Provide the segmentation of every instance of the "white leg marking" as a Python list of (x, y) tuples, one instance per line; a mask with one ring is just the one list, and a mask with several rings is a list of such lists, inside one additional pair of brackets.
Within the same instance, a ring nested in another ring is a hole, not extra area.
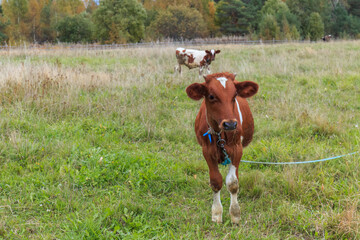
[(220, 195), (220, 191), (217, 191), (219, 192), (214, 193), (213, 197), (212, 214), (212, 221), (214, 222), (221, 223), (222, 221), (222, 216), (223, 208), (221, 202)]
[(232, 223), (238, 224), (240, 220), (240, 209), (237, 198), (238, 188), (238, 180), (236, 176), (236, 167), (231, 164), (230, 163), (229, 170), (229, 171), (226, 177), (226, 184), (227, 188), (230, 193), (231, 197), (230, 208), (229, 210), (231, 218)]
[(211, 72), (211, 70), (209, 66), (208, 65), (207, 70), (208, 74), (212, 73)]
[(199, 78), (201, 78), (203, 70), (203, 67), (200, 67), (199, 72)]

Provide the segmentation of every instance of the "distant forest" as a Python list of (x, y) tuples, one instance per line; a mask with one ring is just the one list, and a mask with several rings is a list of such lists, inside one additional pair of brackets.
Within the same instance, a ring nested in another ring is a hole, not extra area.
[(300, 40), (304, 39), (315, 41), (329, 34), (336, 38), (360, 38), (360, 0), (214, 0), (90, 0), (3, 0), (0, 6), (0, 44), (16, 44), (24, 42), (33, 43), (55, 43), (60, 42), (83, 43), (124, 43), (153, 41), (165, 39), (182, 40), (198, 38), (228, 36), (244, 36), (249, 39), (278, 40), (284, 39), (293, 40)]

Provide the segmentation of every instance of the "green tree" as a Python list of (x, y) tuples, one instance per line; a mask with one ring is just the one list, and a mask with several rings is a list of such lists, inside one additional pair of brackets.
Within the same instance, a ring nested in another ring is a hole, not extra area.
[(332, 13), (333, 17), (332, 20), (331, 31), (332, 35), (336, 36), (337, 37), (344, 33), (348, 31), (349, 27), (349, 18), (348, 13), (344, 7), (339, 4), (334, 9)]
[(26, 0), (9, 0), (3, 2), (4, 14), (10, 18), (12, 24), (14, 24), (19, 25), (24, 18), (28, 10), (28, 1)]
[(205, 37), (207, 34), (207, 30), (206, 25), (203, 19), (201, 14), (195, 9), (188, 8), (184, 6), (171, 6), (166, 10), (160, 12), (155, 21), (151, 23), (150, 28), (154, 34), (153, 39), (165, 37), (166, 38), (170, 38), (178, 40), (183, 39), (192, 39), (198, 37)]
[[(333, 17), (332, 16), (331, 32), (333, 35), (337, 37), (348, 36), (348, 35), (353, 37), (360, 33), (360, 18), (349, 13), (342, 4), (337, 4), (339, 5), (336, 5), (332, 13)], [(356, 13), (354, 10), (351, 12)], [(350, 12), (351, 8), (349, 8)]]
[(86, 10), (87, 13), (92, 14), (98, 7), (98, 6), (94, 0), (84, 0), (85, 4)]
[(309, 32), (309, 22), (311, 13), (318, 12), (321, 17), (322, 21), (324, 24), (324, 32), (330, 32), (331, 24), (331, 4), (329, 0), (287, 0), (286, 3), (291, 11), (297, 18), (300, 22), (300, 29), (299, 27), (300, 32), (303, 37), (312, 35)]
[(40, 23), (41, 13), (41, 9), (43, 8), (43, 4), (44, 2), (40, 0), (29, 0), (28, 5), (28, 11), (26, 15), (26, 21), (25, 19), (26, 25), (26, 33), (28, 41), (35, 42), (36, 42), (40, 39), (41, 33)]
[[(261, 21), (261, 37), (267, 39), (270, 35), (274, 38), (289, 39), (298, 39), (299, 35), (297, 30), (300, 24), (297, 19), (295, 15), (291, 13), (288, 7), (285, 3), (280, 0), (267, 0), (261, 10), (263, 17)], [(274, 36), (275, 33), (269, 35), (269, 32), (271, 32), (275, 29), (272, 24), (273, 19), (270, 19), (269, 15), (274, 17), (279, 28), (279, 31), (277, 32), (277, 36)], [(273, 28), (266, 32), (265, 26), (273, 27)]]
[[(218, 28), (215, 24), (214, 20), (215, 12), (215, 2), (212, 0), (155, 0), (157, 1), (151, 0), (141, 0), (145, 8), (151, 16), (149, 17), (153, 17), (154, 11), (157, 12), (162, 10), (166, 10), (170, 6), (186, 6), (184, 7), (195, 9), (200, 12), (205, 23), (207, 28), (211, 35), (215, 35), (218, 29)], [(146, 24), (149, 25), (151, 24)]]
[(142, 5), (136, 0), (103, 0), (100, 5), (96, 10), (93, 15), (94, 22), (96, 26), (96, 34), (99, 41), (110, 43), (117, 42), (115, 43), (137, 42), (141, 41), (144, 37), (145, 28), (144, 23), (146, 19), (146, 12)]
[(277, 23), (275, 16), (274, 16), (270, 14), (266, 14), (262, 19), (262, 20), (259, 25), (260, 29), (260, 37), (264, 40), (268, 40), (279, 39), (280, 37), (280, 28)]
[(245, 3), (240, 0), (221, 0), (217, 5), (215, 17), (216, 18), (216, 22), (220, 28), (221, 32), (228, 35), (234, 35), (245, 34), (249, 32), (250, 24), (255, 17)]
[(349, 26), (348, 33), (353, 37), (359, 38), (360, 30), (360, 18), (352, 15), (350, 15), (349, 18)]
[(59, 36), (58, 37), (61, 42), (70, 42), (74, 43), (85, 42), (90, 42), (92, 41), (93, 29), (93, 24), (89, 18), (88, 17), (86, 13), (82, 13), (74, 16), (68, 16), (59, 21), (56, 28), (58, 32)]
[(86, 10), (84, 2), (81, 0), (52, 0), (52, 2), (53, 8), (57, 11), (55, 12), (61, 16), (68, 16), (68, 15), (72, 16), (80, 13)]
[(38, 41), (41, 42), (51, 42), (55, 40), (56, 36), (56, 29), (52, 25), (53, 20), (51, 2), (47, 2), (41, 10), (40, 17), (40, 26), (42, 33)]
[(348, 9), (349, 14), (354, 15), (352, 16), (360, 17), (360, 1), (358, 0), (348, 0), (349, 10)]
[(315, 12), (313, 12), (312, 14), (311, 12), (309, 19), (308, 32), (310, 36), (310, 40), (312, 41), (316, 41), (323, 37), (324, 33), (324, 24), (321, 17), (319, 13)]
[(2, 9), (2, 7), (0, 4), (0, 45), (1, 45), (8, 40), (8, 36), (6, 34), (6, 28), (10, 23), (10, 21), (4, 17)]
[(26, 32), (25, 24), (26, 16), (28, 9), (28, 1), (26, 0), (10, 0), (6, 1), (3, 1), (2, 3), (4, 15), (5, 16), (9, 19), (10, 23), (10, 25), (6, 27), (7, 32), (6, 34), (8, 35), (11, 42), (15, 42), (21, 40), (26, 40), (26, 35), (25, 30)]
[(266, 0), (243, 0), (247, 7), (247, 9), (251, 18), (248, 19), (249, 27), (252, 32), (257, 32), (259, 29), (259, 25), (261, 21), (263, 15), (261, 12), (261, 10)]

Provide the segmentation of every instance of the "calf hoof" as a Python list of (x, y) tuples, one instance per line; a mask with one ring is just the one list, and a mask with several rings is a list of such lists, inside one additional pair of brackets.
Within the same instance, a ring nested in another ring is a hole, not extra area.
[(230, 206), (230, 210), (231, 222), (234, 224), (239, 224), (240, 220), (240, 209), (239, 205), (235, 204)]
[(213, 213), (212, 217), (212, 221), (216, 223), (222, 223), (222, 215), (214, 215)]
[(213, 206), (212, 211), (212, 221), (218, 223), (222, 223), (222, 207), (220, 207), (214, 208)]

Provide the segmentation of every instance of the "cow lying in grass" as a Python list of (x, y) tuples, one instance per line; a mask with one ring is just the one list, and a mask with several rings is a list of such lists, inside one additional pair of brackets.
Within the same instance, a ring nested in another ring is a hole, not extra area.
[(243, 147), (246, 147), (252, 140), (254, 129), (254, 121), (246, 98), (250, 97), (256, 94), (258, 90), (258, 85), (252, 81), (236, 82), (234, 74), (228, 73), (217, 73), (205, 76), (205, 82), (201, 83), (195, 83), (187, 87), (186, 91), (188, 96), (195, 101), (204, 98), (195, 121), (195, 131), (198, 143), (202, 146), (203, 155), (209, 167), (210, 181), (211, 187), (214, 193), (213, 197), (212, 214), (212, 221), (217, 222), (222, 222), (222, 216), (223, 208), (220, 199), (220, 193), (223, 183), (223, 178), (219, 171), (218, 164), (223, 164), (230, 163), (229, 171), (226, 177), (226, 186), (231, 195), (231, 201), (229, 210), (232, 223), (238, 224), (240, 219), (240, 208), (237, 200), (238, 186), (238, 168), (243, 152)]
[(176, 51), (176, 56), (178, 63), (177, 67), (176, 65), (175, 67), (175, 71), (177, 71), (181, 74), (181, 65), (185, 65), (186, 66), (190, 69), (199, 67), (199, 77), (201, 77), (204, 69), (206, 69), (208, 73), (210, 73), (210, 69), (209, 64), (210, 66), (211, 62), (215, 60), (215, 55), (221, 52), (219, 51), (221, 50), (214, 50), (214, 49), (202, 51), (198, 50), (187, 49), (181, 48), (177, 48)]

